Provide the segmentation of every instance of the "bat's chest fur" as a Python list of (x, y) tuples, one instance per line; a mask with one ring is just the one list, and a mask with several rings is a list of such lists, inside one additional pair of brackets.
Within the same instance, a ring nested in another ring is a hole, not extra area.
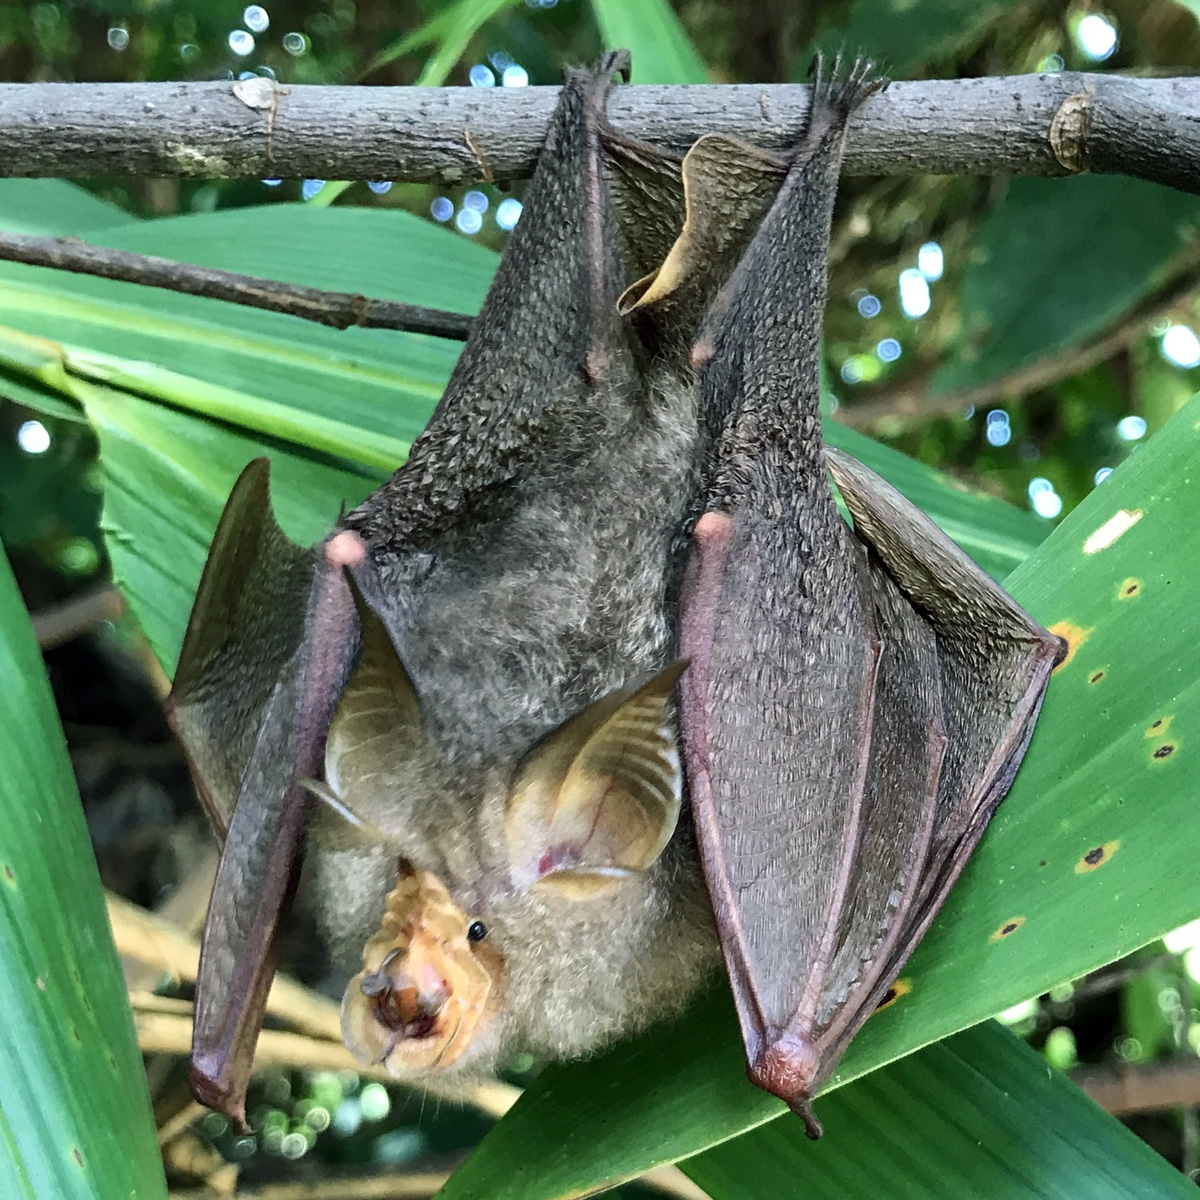
[(385, 564), (390, 594), (398, 598), (394, 628), (421, 701), (427, 732), (445, 755), (457, 763), (479, 766), (521, 754), (538, 737), (609, 690), (636, 681), (662, 668), (672, 655), (674, 633), (665, 598), (673, 575), (672, 545), (687, 505), (695, 432), (688, 396), (653, 396), (654, 406), (589, 424), (588, 437), (566, 438), (555, 460), (517, 479), (496, 499), (494, 516), (445, 533), (427, 553), (405, 555)]
[(399, 855), (440, 878), (464, 912), (483, 921), (505, 964), (496, 1016), (455, 1070), (489, 1069), (520, 1049), (560, 1058), (584, 1053), (681, 1006), (717, 961), (716, 939), (687, 818), (657, 862), (604, 898), (577, 901), (515, 889), (504, 828), (505, 804), (515, 768), (538, 739), (606, 693), (642, 681), (664, 667), (677, 651), (668, 597), (677, 567), (671, 559), (690, 491), (695, 429), (690, 397), (680, 393), (652, 396), (653, 405), (609, 421), (609, 427), (514, 482), (485, 518), (446, 533), (425, 551), (400, 554), (381, 563), (388, 595), (396, 599), (387, 621), (420, 698), (422, 727), (440, 763), (403, 772), (381, 811), (362, 814), (390, 835), (388, 847), (368, 846), (333, 829), (329, 815), (319, 817), (315, 869), (319, 889), (339, 899), (320, 906), (347, 970), (378, 923)]

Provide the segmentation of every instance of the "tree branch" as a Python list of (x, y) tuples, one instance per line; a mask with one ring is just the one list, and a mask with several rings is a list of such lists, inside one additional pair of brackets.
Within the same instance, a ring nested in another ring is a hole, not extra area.
[(73, 238), (59, 238), (0, 233), (0, 259), (125, 281), (292, 315), (339, 329), (353, 326), (414, 332), (460, 340), (466, 339), (472, 318), (467, 315), (393, 301), (370, 299), (356, 294), (327, 291), (178, 262), (164, 258), (90, 245)]
[(1072, 1080), (1101, 1107), (1116, 1116), (1123, 1116), (1138, 1112), (1152, 1111), (1200, 1104), (1200, 1059), (1192, 1057), (1176, 1061), (1130, 1063), (1104, 1067), (1078, 1067), (1070, 1073)]
[[(0, 84), (0, 175), (89, 177), (107, 174), (212, 177), (299, 177), (458, 182), (489, 177), (501, 183), (529, 176), (542, 144), (559, 89), (546, 87), (511, 89), (284, 86), (262, 77), (240, 81), (107, 84)], [(1153, 79), (1066, 72), (1053, 74), (899, 83), (869, 102), (852, 121), (844, 165), (848, 174), (1068, 174), (1085, 170), (1136, 175), (1192, 192), (1200, 191), (1200, 78)], [(766, 146), (794, 143), (802, 131), (810, 100), (807, 85), (706, 85), (687, 87), (630, 86), (615, 89), (608, 109), (615, 127), (680, 153), (705, 132), (736, 134)]]

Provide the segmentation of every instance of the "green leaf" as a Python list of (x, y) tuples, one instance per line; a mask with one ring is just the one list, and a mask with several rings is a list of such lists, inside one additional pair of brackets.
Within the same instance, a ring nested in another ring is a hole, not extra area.
[(0, 1195), (13, 1200), (92, 1200), (96, 1197), (147, 1200), (167, 1196), (145, 1077), (105, 912), (101, 887), (44, 666), (6, 557), (0, 552), (0, 773), (0, 1059), (4, 1095), (0, 1105)]
[(58, 179), (0, 179), (0, 228), (9, 233), (48, 236), (78, 236), (118, 225), (128, 224), (135, 219), (115, 206), (94, 196), (79, 186)]
[(592, 6), (606, 49), (629, 48), (632, 53), (632, 81), (641, 84), (691, 84), (711, 82), (708, 70), (674, 11), (666, 0), (592, 0)]
[(1189, 242), (1200, 219), (1200, 198), (1142, 180), (1110, 175), (1083, 175), (1064, 179), (1021, 178), (1013, 180), (1005, 199), (991, 211), (978, 232), (975, 252), (963, 282), (961, 299), (964, 335), (956, 347), (956, 356), (935, 374), (931, 387), (936, 394), (991, 381), (1098, 335), (1113, 324), (1159, 282), (1175, 255)]
[(377, 54), (363, 74), (369, 73), (417, 49), (432, 45), (436, 48), (425, 64), (417, 81), (417, 86), (441, 86), (472, 40), (485, 23), (515, 4), (518, 0), (458, 0), (444, 7), (417, 29), (401, 37)]
[[(984, 40), (996, 20), (1015, 4), (1016, 0), (923, 0), (919, 3), (893, 0), (856, 0), (844, 25), (819, 40), (823, 49), (830, 57), (845, 48), (871, 56), (896, 78), (912, 76), (928, 63), (970, 50)], [(808, 61), (807, 57), (797, 65), (796, 78), (803, 77)]]
[[(358, 328), (340, 331), (281, 315), (134, 285), (5, 263), (0, 265), (0, 324), (80, 348), (148, 363), (211, 384), (323, 416), (407, 443), (421, 430), (457, 357), (460, 345), (424, 336)], [(305, 284), (470, 311), (478, 306), (494, 269), (495, 254), (428, 222), (402, 212), (364, 209), (317, 210), (297, 204), (179, 217), (107, 230), (100, 242), (121, 248)]]
[[(1008, 587), (1032, 614), (1073, 642), (1074, 652), (1056, 671), (1032, 745), (1012, 790), (944, 908), (904, 972), (905, 995), (869, 1021), (850, 1047), (831, 1086), (837, 1087), (1014, 1004), (1128, 953), (1200, 913), (1193, 849), (1200, 841), (1200, 665), (1194, 650), (1194, 597), (1200, 589), (1200, 402), (1199, 396), (1087, 498), (1009, 579)], [(730, 1002), (723, 989), (701, 1000), (686, 1019), (585, 1062), (545, 1072), (445, 1188), (446, 1200), (478, 1195), (481, 1179), (513, 1179), (508, 1195), (528, 1200), (601, 1188), (735, 1136), (780, 1112), (780, 1104), (749, 1086)]]
[(785, 1116), (681, 1164), (685, 1172), (715, 1200), (760, 1200), (764, 1197), (804, 1196), (805, 1200), (842, 1200), (846, 1197), (890, 1197), (896, 1200), (953, 1200), (973, 1196), (997, 1200), (1119, 1200), (1195, 1195), (1195, 1186), (1057, 1072), (1048, 1071), (1045, 1059), (1008, 1032), (990, 1022), (925, 1049), (834, 1093), (823, 1103), (821, 1116), (827, 1133), (818, 1146), (805, 1139), (800, 1122)]
[(272, 496), (278, 519), (290, 536), (302, 543), (312, 543), (328, 531), (344, 507), (353, 507), (382, 482), (382, 476), (347, 470), (189, 416), (113, 389), (88, 384), (79, 392), (87, 415), (97, 433), (106, 474), (102, 527), (108, 544), (114, 579), (123, 589), (155, 653), (168, 672), (173, 671), (211, 538), (234, 480), (250, 459), (269, 453), (272, 459)]

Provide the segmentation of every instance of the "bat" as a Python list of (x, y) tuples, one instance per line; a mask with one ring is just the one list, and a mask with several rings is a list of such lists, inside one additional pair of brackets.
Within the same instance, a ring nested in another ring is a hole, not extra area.
[[(225, 848), (206, 928), (197, 999), (192, 1083), (203, 1100), (244, 1122), (244, 1092), (271, 971), (270, 941), (295, 877), (303, 830), (311, 825), (307, 870), (330, 941), (350, 978), (342, 1007), (345, 1040), (359, 1057), (407, 1079), (489, 1072), (520, 1048), (548, 1057), (575, 1057), (683, 1005), (715, 961), (714, 919), (743, 1026), (751, 1078), (789, 1103), (816, 1133), (810, 1101), (933, 917), (1016, 771), (1058, 646), (917, 511), (862, 466), (823, 447), (817, 405), (817, 359), (830, 219), (847, 116), (877, 86), (860, 67), (843, 83), (819, 79), (806, 137), (791, 155), (774, 155), (719, 136), (700, 139), (682, 164), (609, 128), (602, 109), (621, 55), (568, 78), (516, 232), (445, 394), (406, 465), (316, 549), (293, 546), (271, 517), (265, 464), (252, 464), (235, 487), (213, 543), (178, 669), (170, 710)], [(679, 713), (692, 812), (682, 794), (672, 695), (682, 671)], [(853, 533), (836, 511), (827, 468), (855, 520)]]
[[(946, 897), (1012, 780), (1028, 742), (1060, 643), (1027, 615), (918, 510), (860, 462), (823, 445), (819, 410), (818, 364), (829, 233), (847, 119), (881, 84), (860, 61), (844, 81), (818, 74), (807, 134), (793, 154), (777, 163), (771, 205), (702, 324), (696, 344), (707, 454), (681, 607), (681, 653), (691, 659), (681, 695), (683, 742), (696, 833), (753, 1081), (789, 1104), (815, 1138), (821, 1131), (810, 1104), (856, 1032), (876, 1008)], [(671, 252), (677, 262), (699, 262), (712, 220), (726, 225), (727, 189), (717, 198), (685, 159), (688, 205), (684, 234)], [(705, 138), (688, 155), (725, 153), (727, 175), (749, 156)], [(746, 192), (754, 215), (761, 211), (762, 155)], [(837, 512), (830, 473), (853, 519), (853, 531)]]
[(709, 303), (709, 278), (681, 288), (671, 303), (623, 317), (617, 303), (624, 286), (660, 266), (683, 220), (679, 161), (619, 135), (606, 124), (605, 95), (628, 58), (620, 53), (568, 78), (515, 231), (443, 397), (405, 465), (315, 549), (293, 545), (272, 518), (266, 461), (249, 465), (228, 499), (198, 591), (168, 708), (224, 847), (205, 929), (196, 1000), (191, 1080), (198, 1097), (243, 1125), (245, 1090), (272, 969), (271, 945), (309, 827), (306, 873), (334, 953), (352, 979), (342, 1009), (348, 1045), (403, 1077), (484, 1072), (518, 1047), (556, 1058), (581, 1053), (682, 1004), (719, 959), (689, 824), (678, 822), (682, 787), (672, 694), (679, 674), (671, 607), (682, 575), (680, 530), (694, 485), (697, 427), (690, 332)]

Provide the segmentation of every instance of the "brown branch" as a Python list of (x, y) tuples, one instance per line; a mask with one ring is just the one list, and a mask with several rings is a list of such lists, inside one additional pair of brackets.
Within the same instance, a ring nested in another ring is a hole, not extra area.
[(73, 238), (59, 238), (0, 233), (0, 259), (148, 286), (286, 314), (339, 329), (358, 327), (412, 332), (464, 341), (473, 319), (468, 315), (394, 301), (367, 298), (352, 293), (334, 292), (173, 261), (165, 258), (90, 245)]
[[(102, 84), (0, 84), (0, 175), (89, 177), (107, 174), (239, 178), (290, 177), (460, 182), (479, 179), (484, 162), (498, 183), (529, 176), (544, 139), (559, 89), (548, 87), (511, 89), (284, 86), (263, 78), (240, 81)], [(1063, 73), (899, 83), (867, 104), (852, 121), (844, 163), (848, 174), (1068, 174), (1083, 170), (1140, 176), (1189, 191), (1200, 191), (1200, 78), (1145, 79), (1108, 74)], [(806, 84), (617, 88), (609, 104), (611, 119), (620, 131), (680, 152), (705, 133), (735, 134), (769, 147), (795, 143), (803, 129), (810, 99)]]
[(125, 610), (125, 600), (120, 590), (112, 586), (103, 586), (61, 603), (44, 609), (32, 615), (32, 623), (39, 647), (44, 651), (54, 648), (88, 632), (101, 622), (118, 620)]
[(1129, 1063), (1100, 1068), (1078, 1068), (1071, 1072), (1071, 1079), (1101, 1107), (1118, 1117), (1134, 1113), (1200, 1105), (1200, 1058), (1193, 1057), (1170, 1062)]

